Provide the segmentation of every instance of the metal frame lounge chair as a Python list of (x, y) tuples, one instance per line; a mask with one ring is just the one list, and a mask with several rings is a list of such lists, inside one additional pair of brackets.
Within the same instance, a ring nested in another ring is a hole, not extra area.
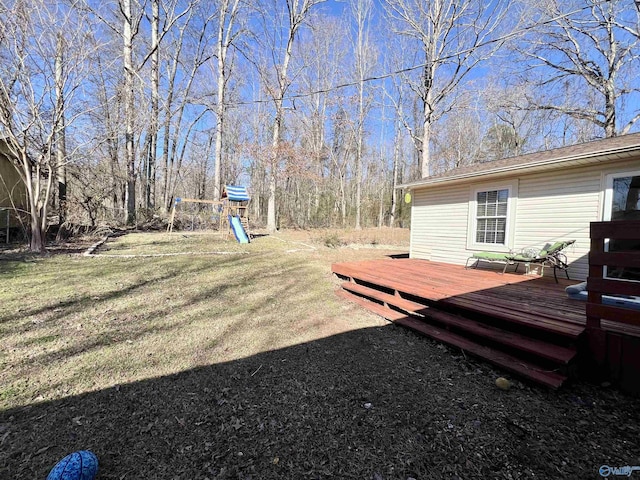
[[(481, 261), (492, 263), (505, 263), (504, 268), (502, 273), (505, 273), (506, 269), (511, 263), (508, 261), (506, 253), (486, 252), (476, 252), (470, 257), (466, 260), (465, 268), (470, 268), (469, 260), (474, 260), (475, 262), (471, 267), (476, 269)], [(515, 271), (519, 268), (517, 263)]]
[(567, 279), (570, 279), (567, 271), (568, 265), (567, 257), (562, 251), (569, 246), (576, 242), (573, 240), (555, 242), (553, 245), (547, 244), (538, 252), (531, 249), (526, 249), (519, 253), (511, 253), (477, 252), (467, 259), (465, 268), (468, 268), (469, 260), (473, 259), (477, 262), (472, 266), (476, 269), (480, 261), (505, 263), (502, 273), (505, 273), (508, 265), (516, 265), (515, 271), (517, 272), (520, 263), (524, 263), (527, 265), (541, 265), (544, 274), (544, 266), (553, 267), (554, 279), (558, 284), (557, 273), (558, 269), (564, 271)]

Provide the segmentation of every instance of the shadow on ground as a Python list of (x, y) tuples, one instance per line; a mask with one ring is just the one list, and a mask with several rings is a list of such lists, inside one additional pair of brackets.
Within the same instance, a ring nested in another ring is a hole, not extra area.
[(393, 254), (387, 255), (389, 258), (398, 259), (410, 258), (410, 254), (408, 253), (400, 253), (396, 254)]
[(45, 478), (50, 468), (67, 453), (80, 449), (91, 449), (100, 457), (100, 479), (309, 479), (332, 478), (379, 479), (488, 478), (596, 478), (599, 465), (640, 465), (639, 448), (638, 407), (632, 399), (614, 392), (578, 384), (557, 393), (517, 383), (509, 393), (494, 388), (495, 373), (486, 364), (467, 359), (442, 346), (391, 325), (358, 330), (222, 364), (217, 364), (50, 402), (0, 412), (0, 479)]

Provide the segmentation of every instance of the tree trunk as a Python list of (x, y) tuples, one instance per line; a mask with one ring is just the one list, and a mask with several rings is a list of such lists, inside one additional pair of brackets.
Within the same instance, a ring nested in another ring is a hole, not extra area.
[(136, 183), (135, 160), (134, 135), (134, 81), (133, 58), (133, 44), (132, 17), (131, 0), (122, 0), (122, 12), (124, 17), (123, 36), (124, 81), (125, 109), (125, 150), (127, 169), (127, 187), (126, 194), (127, 198), (126, 207), (126, 221), (127, 225), (134, 225), (135, 221), (136, 199)]
[(59, 225), (61, 225), (66, 221), (67, 199), (66, 149), (65, 122), (65, 114), (64, 110), (65, 106), (63, 90), (63, 49), (64, 47), (62, 35), (58, 34), (57, 39), (55, 65), (56, 116), (55, 142), (56, 148), (56, 162), (55, 169), (57, 178), (59, 219)]
[(30, 218), (30, 251), (38, 253), (46, 253), (47, 209), (49, 196), (53, 177), (51, 169), (47, 172), (47, 185), (43, 193), (40, 182), (43, 176), (40, 170), (41, 163), (37, 162), (34, 168), (26, 150), (26, 146), (19, 150), (21, 175), (26, 184), (28, 198)]
[(157, 153), (157, 144), (159, 125), (159, 0), (153, 0), (152, 5), (152, 12), (151, 39), (153, 52), (151, 59), (151, 82), (152, 86), (151, 99), (151, 120), (150, 131), (149, 154), (147, 158), (146, 180), (145, 202), (146, 208), (151, 209), (155, 208), (155, 189), (156, 175)]
[(224, 125), (226, 113), (226, 85), (228, 80), (227, 65), (227, 58), (228, 48), (233, 37), (233, 28), (236, 18), (239, 5), (239, 0), (232, 0), (233, 4), (229, 10), (229, 0), (222, 0), (219, 13), (219, 18), (217, 40), (217, 89), (216, 122), (215, 154), (214, 165), (214, 200), (219, 200), (221, 196), (221, 185), (222, 181), (221, 176), (222, 156)]
[(605, 137), (608, 138), (615, 137), (617, 134), (616, 123), (616, 107), (615, 103), (616, 99), (615, 88), (611, 85), (607, 85), (607, 88), (605, 92), (605, 117), (604, 121), (605, 127)]
[(224, 130), (225, 102), (225, 59), (227, 51), (224, 41), (225, 19), (228, 0), (223, 0), (220, 8), (219, 19), (217, 43), (217, 65), (218, 69), (217, 76), (217, 93), (216, 116), (215, 143), (214, 174), (214, 189), (213, 196), (214, 200), (219, 200), (221, 196), (221, 175), (222, 153), (222, 138)]
[(352, 5), (352, 13), (356, 30), (356, 40), (354, 48), (355, 66), (355, 70), (358, 77), (358, 106), (356, 136), (356, 156), (355, 161), (356, 165), (356, 200), (355, 230), (361, 229), (362, 215), (363, 150), (364, 136), (364, 125), (367, 113), (365, 103), (365, 84), (364, 79), (367, 73), (369, 48), (368, 26), (371, 12), (372, 4), (371, 0), (356, 0)]
[(31, 226), (30, 251), (37, 253), (43, 253), (46, 251), (46, 247), (45, 236), (40, 227), (39, 217), (38, 213), (34, 211), (34, 207), (37, 209), (35, 206), (31, 208), (31, 220), (30, 224)]
[(424, 130), (422, 137), (422, 144), (423, 148), (422, 150), (420, 170), (422, 179), (430, 176), (430, 134), (431, 124), (426, 118), (423, 126)]
[(384, 216), (384, 190), (385, 192), (384, 185), (384, 178), (383, 176), (382, 183), (380, 189), (379, 205), (378, 220), (378, 228), (381, 228), (383, 226)]
[(432, 98), (432, 73), (428, 65), (425, 68), (425, 72), (424, 85), (426, 90), (426, 94), (423, 103), (423, 121), (422, 144), (422, 150), (420, 160), (420, 169), (421, 177), (425, 178), (430, 176), (430, 147), (432, 120), (433, 113)]
[(356, 145), (356, 210), (355, 229), (357, 230), (361, 229), (361, 208), (362, 186), (362, 173), (363, 139), (364, 131), (363, 127), (364, 119), (364, 83), (361, 78), (359, 85), (358, 122)]
[(282, 100), (278, 99), (276, 103), (276, 117), (274, 122), (272, 142), (272, 149), (270, 163), (268, 190), (269, 193), (267, 207), (267, 231), (271, 233), (275, 232), (277, 229), (276, 218), (276, 198), (277, 176), (279, 151), (278, 153), (280, 138), (280, 128), (282, 112)]
[(396, 124), (396, 131), (394, 144), (393, 163), (392, 180), (391, 201), (389, 221), (389, 227), (394, 228), (397, 200), (397, 190), (396, 188), (398, 180), (398, 167), (400, 152), (400, 120), (398, 117)]
[[(170, 210), (172, 200), (169, 195), (169, 177), (170, 173), (169, 164), (169, 142), (171, 119), (171, 108), (172, 88), (168, 92), (168, 98), (164, 110), (163, 142), (162, 161), (163, 178), (162, 182), (163, 190), (163, 201), (162, 210), (166, 213)], [(170, 82), (170, 88), (172, 86)]]
[(347, 217), (346, 201), (345, 174), (341, 172), (340, 179), (340, 203), (341, 219), (341, 223), (342, 227), (346, 227), (346, 215)]

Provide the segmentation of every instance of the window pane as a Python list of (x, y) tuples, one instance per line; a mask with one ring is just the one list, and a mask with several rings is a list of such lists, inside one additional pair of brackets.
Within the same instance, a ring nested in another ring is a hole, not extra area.
[(508, 189), (477, 192), (476, 197), (477, 201), (476, 210), (476, 230), (475, 235), (477, 243), (504, 244), (506, 236), (506, 222), (508, 202)]
[[(625, 177), (618, 177), (613, 179), (613, 191), (611, 221), (628, 220), (635, 220), (640, 219), (640, 176), (629, 176)], [(607, 265), (607, 276), (611, 278), (618, 278), (630, 280), (640, 281), (640, 268), (634, 267), (622, 267)], [(640, 241), (636, 240), (630, 240), (610, 239), (608, 250), (612, 252), (617, 251), (629, 251), (631, 252), (640, 250)]]
[(640, 219), (640, 177), (636, 176), (634, 177), (621, 177), (613, 179), (613, 195), (612, 216), (611, 220)]

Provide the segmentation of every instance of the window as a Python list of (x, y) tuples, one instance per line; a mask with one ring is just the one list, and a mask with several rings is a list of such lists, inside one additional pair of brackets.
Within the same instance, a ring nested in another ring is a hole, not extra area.
[[(635, 220), (640, 219), (640, 171), (633, 172), (623, 172), (607, 175), (606, 179), (605, 202), (603, 216), (604, 221), (611, 221)], [(615, 265), (607, 265), (604, 271), (606, 277), (619, 279), (640, 281), (640, 268), (632, 267), (623, 268)], [(640, 249), (640, 241), (634, 240), (606, 239), (605, 250), (612, 252), (636, 251)]]
[(468, 250), (500, 252), (508, 252), (513, 248), (518, 194), (518, 180), (514, 179), (510, 182), (475, 184), (470, 187), (468, 208), (466, 244)]
[(476, 214), (475, 243), (495, 244), (506, 245), (507, 220), (509, 193), (509, 189), (498, 189), (500, 190), (476, 191)]

